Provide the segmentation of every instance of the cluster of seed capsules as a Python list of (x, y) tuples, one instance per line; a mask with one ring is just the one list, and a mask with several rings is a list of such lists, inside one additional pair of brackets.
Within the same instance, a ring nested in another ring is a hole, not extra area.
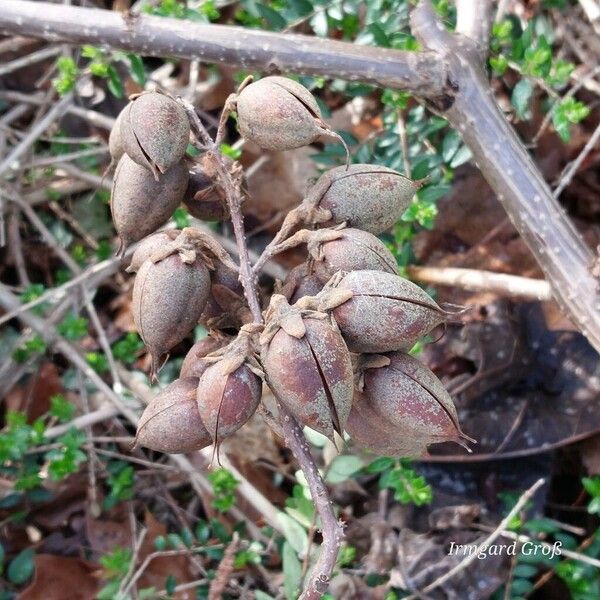
[[(193, 228), (157, 232), (182, 201), (195, 217), (211, 221), (228, 219), (227, 202), (212, 163), (202, 157), (189, 166), (185, 154), (190, 135), (189, 118), (180, 104), (166, 94), (150, 91), (132, 99), (119, 116), (111, 134), (110, 147), (116, 166), (110, 208), (123, 247), (141, 240), (127, 270), (136, 273), (133, 292), (134, 322), (151, 356), (154, 374), (170, 350), (187, 336), (199, 322), (207, 326), (210, 336), (196, 343), (185, 356), (178, 379), (158, 393), (141, 416), (136, 442), (159, 452), (184, 453), (222, 442), (250, 419), (261, 403), (263, 382), (303, 426), (307, 426), (334, 440), (334, 434), (347, 435), (359, 446), (385, 456), (421, 456), (431, 443), (463, 439), (453, 401), (433, 372), (407, 353), (415, 342), (443, 323), (448, 315), (422, 288), (399, 276), (395, 258), (377, 236), (390, 228), (401, 216), (420, 185), (386, 167), (363, 164), (338, 167), (324, 173), (308, 191), (302, 204), (288, 214), (274, 242), (279, 250), (299, 244), (306, 244), (308, 259), (289, 273), (265, 302), (264, 324), (253, 323), (238, 276), (238, 268), (214, 238)], [(314, 97), (301, 84), (283, 77), (267, 77), (243, 87), (234, 101), (238, 127), (244, 138), (269, 151), (285, 151), (312, 143), (323, 136), (338, 137), (323, 120)]]

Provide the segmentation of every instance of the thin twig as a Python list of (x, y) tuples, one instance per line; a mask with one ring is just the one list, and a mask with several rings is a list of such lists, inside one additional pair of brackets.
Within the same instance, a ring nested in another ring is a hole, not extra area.
[(561, 176), (558, 184), (553, 193), (554, 197), (557, 198), (561, 195), (565, 188), (569, 185), (585, 159), (598, 143), (600, 140), (600, 125), (598, 125), (575, 160), (567, 167)]
[(490, 292), (512, 297), (518, 297), (545, 301), (552, 298), (550, 286), (544, 279), (535, 279), (512, 275), (481, 270), (461, 268), (418, 266), (408, 266), (407, 271), (411, 278), (419, 282), (450, 286), (472, 291)]
[[(300, 466), (306, 478), (316, 508), (321, 520), (323, 537), (320, 554), (314, 567), (306, 587), (301, 596), (301, 600), (317, 600), (327, 590), (343, 538), (343, 530), (334, 513), (327, 488), (310, 452), (308, 444), (297, 421), (284, 405), (279, 402), (279, 415), (286, 442)], [(240, 260), (240, 279), (245, 291), (249, 306), (255, 322), (262, 324), (263, 320), (255, 284), (256, 277), (252, 270), (249, 259), (241, 210), (241, 193), (217, 148), (213, 148), (215, 164), (229, 207)], [(196, 113), (188, 110), (195, 129), (199, 131), (203, 143), (207, 143), (207, 134)]]
[(208, 600), (220, 600), (223, 596), (232, 572), (233, 572), (235, 555), (239, 544), (239, 534), (234, 531), (232, 539), (226, 548), (222, 559), (218, 567), (209, 589)]
[(17, 70), (56, 56), (61, 53), (60, 47), (50, 46), (31, 53), (27, 55), (6, 63), (0, 67), (0, 76), (3, 76)]
[[(524, 492), (514, 506), (491, 534), (484, 539), (481, 543), (477, 545), (476, 549), (451, 569), (426, 586), (421, 592), (426, 594), (437, 588), (460, 572), (467, 568), (476, 560), (481, 549), (490, 545), (499, 537), (503, 535), (512, 519), (525, 505), (533, 496), (538, 489), (545, 483), (545, 479), (539, 479), (528, 489)], [(415, 600), (419, 596), (414, 595), (410, 595), (405, 600)]]
[(73, 97), (73, 93), (68, 93), (48, 111), (48, 113), (34, 125), (20, 143), (16, 146), (11, 151), (0, 164), (0, 175), (2, 175), (10, 169), (18, 166), (18, 162), (21, 158), (37, 140), (48, 128), (51, 125), (65, 113), (72, 101)]

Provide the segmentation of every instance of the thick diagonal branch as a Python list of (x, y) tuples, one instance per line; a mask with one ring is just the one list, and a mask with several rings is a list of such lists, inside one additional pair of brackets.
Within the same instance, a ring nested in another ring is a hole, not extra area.
[(26, 35), (57, 42), (103, 45), (153, 56), (170, 56), (259, 70), (266, 73), (291, 72), (313, 75), (334, 75), (343, 79), (356, 80), (390, 88), (400, 88), (427, 95), (439, 94), (443, 80), (443, 67), (432, 54), (405, 52), (362, 46), (301, 35), (283, 34), (230, 26), (208, 24), (144, 15), (130, 16), (118, 12), (22, 0), (4, 0), (0, 12), (0, 33)]
[(495, 192), (515, 227), (521, 235), (544, 272), (551, 286), (553, 296), (562, 308), (572, 319), (596, 349), (600, 351), (600, 299), (598, 282), (589, 269), (594, 261), (591, 252), (556, 200), (532, 159), (496, 104), (472, 40), (460, 35), (452, 35), (441, 26), (429, 1), (423, 0), (412, 14), (412, 30), (426, 48), (437, 53), (448, 67), (449, 81), (443, 103), (432, 107), (443, 115), (460, 134), (473, 153), (476, 163)]

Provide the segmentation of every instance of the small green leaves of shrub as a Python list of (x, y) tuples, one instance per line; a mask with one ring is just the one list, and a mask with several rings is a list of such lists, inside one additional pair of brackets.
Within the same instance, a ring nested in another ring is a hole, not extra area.
[(404, 459), (398, 460), (386, 457), (380, 457), (368, 465), (364, 470), (368, 473), (380, 473), (379, 484), (380, 489), (389, 488), (394, 491), (394, 498), (402, 504), (408, 504), (412, 503), (418, 506), (429, 504), (432, 500), (432, 489), (427, 483), (424, 477), (419, 475), (411, 468), (409, 460)]
[(73, 428), (57, 439), (59, 446), (48, 451), (45, 456), (46, 460), (49, 461), (48, 472), (51, 479), (56, 480), (61, 480), (66, 476), (77, 471), (80, 464), (86, 461), (86, 455), (81, 449), (82, 444), (86, 441), (86, 434)]
[(56, 418), (63, 423), (70, 421), (74, 416), (76, 409), (75, 405), (69, 401), (61, 394), (56, 394), (50, 397), (51, 406), (49, 412), (51, 416)]
[(74, 89), (77, 77), (78, 70), (74, 60), (70, 57), (66, 56), (60, 56), (57, 61), (56, 66), (58, 74), (52, 81), (52, 84), (60, 96), (63, 96)]
[(20, 552), (10, 563), (7, 570), (7, 576), (9, 581), (16, 585), (22, 585), (30, 579), (34, 570), (34, 550), (30, 548), (27, 548)]
[(588, 512), (592, 514), (600, 514), (600, 476), (596, 475), (596, 476), (588, 478), (583, 478), (582, 483), (587, 493), (591, 496), (591, 500), (588, 506)]
[(59, 333), (68, 340), (72, 341), (81, 339), (83, 337), (88, 334), (88, 321), (85, 317), (79, 316), (74, 313), (69, 313), (57, 327)]
[(235, 491), (239, 483), (231, 473), (231, 472), (224, 468), (218, 468), (206, 476), (212, 485), (214, 497), (212, 502), (212, 506), (221, 512), (226, 512), (235, 504)]
[(132, 364), (137, 358), (144, 346), (142, 340), (136, 332), (128, 332), (125, 337), (120, 340), (113, 345), (112, 350), (114, 358), (121, 361), (126, 364)]
[(584, 103), (574, 99), (573, 97), (567, 97), (560, 102), (553, 110), (552, 121), (555, 129), (563, 141), (567, 142), (571, 139), (570, 125), (579, 123), (589, 115), (590, 109)]

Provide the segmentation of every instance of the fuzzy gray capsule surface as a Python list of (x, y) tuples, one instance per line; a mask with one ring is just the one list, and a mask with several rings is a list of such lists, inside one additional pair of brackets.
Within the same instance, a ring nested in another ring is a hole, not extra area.
[(238, 128), (243, 137), (265, 150), (280, 151), (294, 149), (313, 143), (322, 135), (330, 136), (331, 132), (322, 119), (319, 107), (313, 96), (305, 87), (293, 80), (278, 76), (270, 76), (250, 84), (240, 92), (237, 101)]
[(110, 204), (113, 222), (121, 241), (122, 249), (154, 232), (169, 219), (182, 200), (188, 182), (188, 169), (182, 160), (156, 181), (149, 171), (132, 160), (128, 155), (124, 153), (117, 166), (113, 181)]
[(124, 110), (121, 117), (120, 130), (121, 143), (125, 151), (135, 162), (151, 171), (156, 179), (167, 171), (184, 157), (189, 142), (190, 130), (190, 124), (184, 109), (173, 99), (159, 92), (145, 92), (133, 100)]

